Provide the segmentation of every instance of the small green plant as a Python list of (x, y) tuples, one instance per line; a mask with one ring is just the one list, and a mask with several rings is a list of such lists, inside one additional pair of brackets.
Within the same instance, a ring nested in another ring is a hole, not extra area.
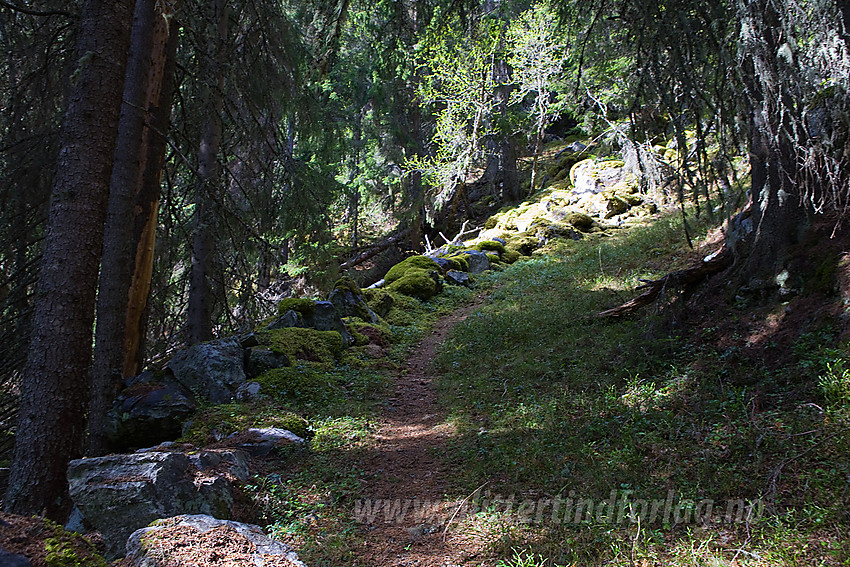
[(66, 537), (55, 536), (45, 540), (45, 549), (47, 553), (45, 560), (48, 567), (106, 567), (107, 564), (104, 558), (96, 554), (93, 549), (88, 549), (84, 555), (80, 555), (80, 546), (91, 547), (90, 545), (81, 541), (74, 545), (70, 539)]
[(847, 405), (850, 400), (850, 370), (844, 368), (844, 360), (837, 360), (837, 361), (826, 363), (826, 372), (822, 374), (818, 377), (818, 384), (825, 399), (829, 407), (834, 408), (838, 408)]
[(551, 563), (543, 558), (540, 554), (536, 555), (529, 551), (513, 549), (513, 556), (508, 560), (500, 560), (496, 567), (550, 567)]

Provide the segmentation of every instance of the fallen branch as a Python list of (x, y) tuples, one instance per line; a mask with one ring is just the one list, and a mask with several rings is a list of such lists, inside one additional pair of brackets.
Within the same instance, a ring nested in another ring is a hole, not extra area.
[(340, 265), (340, 270), (345, 270), (358, 265), (366, 261), (379, 254), (390, 247), (396, 244), (408, 235), (409, 231), (407, 229), (370, 246), (366, 250)]
[(667, 289), (684, 288), (691, 286), (718, 272), (722, 271), (733, 264), (734, 258), (731, 250), (725, 248), (718, 253), (712, 255), (698, 265), (687, 269), (670, 273), (658, 280), (640, 280), (646, 283), (636, 288), (646, 290), (639, 296), (617, 307), (599, 313), (598, 317), (620, 317), (631, 313), (642, 307), (652, 303)]

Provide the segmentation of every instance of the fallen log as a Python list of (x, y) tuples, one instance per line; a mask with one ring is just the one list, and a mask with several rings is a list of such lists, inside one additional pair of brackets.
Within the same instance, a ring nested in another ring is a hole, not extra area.
[(646, 290), (635, 298), (617, 307), (599, 313), (598, 317), (620, 317), (632, 313), (638, 309), (654, 302), (664, 292), (671, 289), (686, 288), (695, 285), (712, 275), (720, 272), (731, 266), (734, 261), (734, 256), (731, 250), (725, 247), (722, 250), (709, 256), (696, 266), (682, 270), (670, 273), (657, 280), (640, 280), (646, 283), (636, 288)]
[(368, 246), (366, 250), (340, 265), (340, 270), (343, 271), (360, 264), (379, 254), (390, 247), (396, 244), (408, 235), (409, 230), (405, 229), (377, 243)]

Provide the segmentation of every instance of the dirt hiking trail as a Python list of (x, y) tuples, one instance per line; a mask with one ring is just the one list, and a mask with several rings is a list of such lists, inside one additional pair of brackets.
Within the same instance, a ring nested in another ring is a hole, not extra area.
[(361, 510), (371, 511), (371, 522), (365, 516), (360, 519), (365, 541), (362, 558), (356, 565), (375, 567), (445, 567), (465, 564), (477, 554), (475, 544), (444, 529), (462, 501), (450, 502), (445, 496), (452, 471), (447, 452), (447, 441), (455, 432), (453, 426), (445, 422), (446, 414), (438, 405), (432, 365), (439, 348), (455, 326), (480, 307), (485, 298), (477, 297), (472, 303), (439, 320), (434, 327), (413, 349), (407, 360), (401, 367), (395, 382), (395, 391), (383, 415), (383, 422), (374, 435), (375, 445), (369, 458), (363, 463), (368, 482), (363, 491), (365, 503)]

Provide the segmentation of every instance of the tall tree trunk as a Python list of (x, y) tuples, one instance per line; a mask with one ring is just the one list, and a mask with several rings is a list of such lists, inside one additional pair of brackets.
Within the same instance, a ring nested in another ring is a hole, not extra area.
[(43, 513), (55, 520), (64, 521), (70, 510), (66, 473), (68, 462), (82, 453), (89, 366), (91, 362), (95, 298), (109, 185), (123, 86), (133, 9), (129, 0), (106, 2), (90, 0), (85, 3), (80, 18), (76, 54), (77, 62), (63, 125), (63, 140), (53, 187), (47, 233), (38, 282), (32, 335), (23, 376), (14, 461), (5, 501), (7, 511), (26, 515)]
[[(517, 152), (510, 132), (504, 131), (504, 125), (497, 138), (489, 141), (490, 150), (485, 174), (488, 182), (491, 186), (491, 193), (496, 195), (495, 188), (497, 184), (501, 184), (501, 198), (506, 201), (518, 201), (521, 197), (521, 190), (518, 177), (517, 166)], [(505, 26), (500, 32), (499, 45), (493, 60), (492, 74), (494, 82), (494, 97), (495, 109), (501, 119), (502, 125), (507, 124), (507, 107), (510, 99), (511, 91), (515, 88), (511, 83), (511, 68), (505, 58)]]
[(766, 0), (756, 0), (747, 6), (747, 18), (764, 44), (750, 51), (743, 67), (743, 78), (747, 88), (750, 110), (749, 139), (752, 185), (751, 189), (752, 215), (755, 229), (741, 273), (743, 285), (761, 287), (768, 283), (783, 269), (783, 264), (791, 247), (798, 243), (808, 226), (807, 210), (801, 194), (801, 188), (794, 178), (798, 168), (794, 145), (802, 142), (790, 122), (799, 120), (798, 109), (787, 72), (780, 67), (785, 64), (776, 57), (779, 46), (780, 17), (772, 3)]
[(211, 282), (215, 243), (215, 227), (213, 197), (219, 171), (217, 160), (221, 138), (224, 82), (225, 44), (227, 35), (228, 13), (225, 0), (215, 0), (212, 5), (212, 21), (215, 27), (211, 34), (207, 57), (208, 71), (204, 73), (207, 84), (203, 100), (208, 111), (200, 142), (192, 242), (187, 339), (189, 345), (212, 339), (212, 310), (213, 298)]
[(143, 134), (154, 25), (156, 0), (137, 0), (136, 4), (118, 133), (115, 150), (103, 242), (101, 273), (97, 298), (97, 318), (89, 411), (89, 433), (87, 454), (92, 457), (104, 454), (107, 449), (104, 429), (107, 412), (123, 381), (124, 343), (128, 294), (133, 264), (133, 251), (132, 246), (134, 206), (144, 162)]
[(145, 127), (143, 145), (146, 150), (145, 166), (142, 173), (141, 184), (136, 200), (133, 234), (135, 258), (126, 314), (123, 372), (124, 378), (138, 374), (142, 367), (153, 269), (159, 203), (161, 191), (161, 179), (167, 145), (165, 134), (168, 128), (175, 85), (174, 76), (179, 29), (177, 18), (164, 14), (157, 21), (154, 31), (152, 58), (153, 63), (149, 75), (148, 112), (150, 127)]

